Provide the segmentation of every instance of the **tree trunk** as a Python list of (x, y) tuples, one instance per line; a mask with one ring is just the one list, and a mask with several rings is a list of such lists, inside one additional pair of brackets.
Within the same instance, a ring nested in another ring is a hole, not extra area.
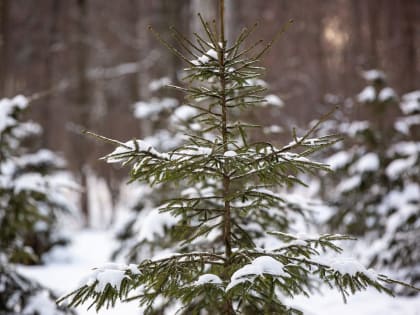
[(8, 68), (7, 70), (8, 56), (8, 28), (9, 24), (8, 21), (9, 5), (8, 0), (0, 0), (0, 95), (4, 97), (7, 93), (6, 88), (7, 76)]
[[(89, 51), (88, 36), (88, 0), (77, 0), (78, 15), (77, 32), (77, 38), (78, 42), (76, 46), (76, 74), (77, 78), (76, 97), (76, 123), (82, 128), (88, 128), (90, 119), (89, 105), (90, 99), (90, 87), (87, 75)], [(75, 145), (74, 149), (77, 150), (76, 159), (76, 163), (80, 181), (85, 190), (81, 198), (81, 210), (84, 216), (85, 225), (89, 225), (89, 214), (87, 176), (88, 171), (87, 167), (88, 163), (89, 151), (86, 140), (82, 134), (75, 134)]]
[(416, 80), (418, 61), (416, 57), (417, 56), (416, 47), (416, 23), (419, 23), (420, 15), (420, 3), (416, 0), (409, 0), (401, 2), (401, 5), (403, 5), (403, 30), (402, 34), (403, 38), (401, 47), (404, 51), (405, 56), (400, 59), (404, 61), (403, 72), (403, 88), (405, 92), (413, 90), (418, 88)]
[[(45, 55), (45, 90), (50, 90), (55, 86), (54, 73), (54, 65), (55, 54), (54, 50), (58, 37), (57, 35), (58, 31), (58, 21), (60, 10), (60, 0), (52, 0), (49, 13), (50, 21), (48, 32), (48, 40), (47, 51)], [(43, 125), (46, 132), (43, 133), (42, 142), (43, 147), (51, 147), (55, 136), (52, 131), (54, 130), (55, 120), (52, 115), (51, 108), (54, 97), (51, 93), (48, 93), (42, 103), (41, 113), (43, 120)]]

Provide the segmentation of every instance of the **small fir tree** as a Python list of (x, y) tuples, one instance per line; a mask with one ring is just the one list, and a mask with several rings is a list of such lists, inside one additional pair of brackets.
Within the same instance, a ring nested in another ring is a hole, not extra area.
[[(388, 183), (384, 188), (386, 194), (378, 203), (378, 212), (381, 216), (380, 223), (381, 228), (380, 234), (373, 243), (369, 254), (370, 264), (381, 268), (393, 269), (398, 277), (417, 286), (420, 286), (420, 268), (417, 264), (420, 260), (420, 245), (418, 241), (420, 234), (419, 226), (420, 222), (420, 132), (420, 91), (416, 91), (403, 95), (399, 104), (402, 115), (395, 120), (394, 125), (395, 133), (386, 152), (386, 165), (384, 165), (384, 172)], [(398, 289), (398, 293), (412, 295), (418, 293), (403, 287)]]
[[(345, 141), (334, 147), (331, 155), (325, 160), (335, 171), (332, 175), (323, 177), (324, 199), (335, 208), (327, 221), (330, 230), (362, 237), (371, 245), (367, 254), (364, 248), (358, 250), (360, 255), (369, 265), (384, 268), (392, 268), (399, 278), (417, 285), (420, 281), (418, 268), (419, 248), (416, 240), (419, 236), (417, 227), (420, 219), (420, 187), (419, 183), (420, 145), (415, 134), (418, 130), (420, 106), (418, 91), (403, 96), (400, 102), (395, 92), (385, 84), (385, 75), (380, 70), (371, 70), (364, 73), (364, 77), (369, 83), (356, 98), (357, 106), (368, 107), (373, 114), (374, 121), (349, 121), (337, 123), (331, 121), (329, 127), (337, 130), (345, 136)], [(395, 106), (399, 103), (403, 117), (385, 116), (388, 107)], [(383, 123), (387, 117), (393, 118), (390, 124), (393, 128)], [(412, 294), (416, 291), (403, 289), (403, 293)], [(354, 106), (349, 106), (350, 111), (354, 110)]]
[(41, 131), (41, 127), (33, 122), (21, 122), (22, 115), (28, 104), (28, 100), (22, 96), (17, 96), (12, 99), (0, 99), (0, 249), (0, 314), (17, 314), (40, 315), (46, 314), (61, 315), (72, 312), (56, 307), (52, 294), (47, 290), (32, 280), (20, 275), (14, 268), (13, 263), (35, 263), (40, 262), (41, 256), (55, 245), (63, 243), (63, 238), (56, 232), (57, 216), (57, 210), (70, 210), (73, 206), (65, 199), (62, 189), (72, 184), (68, 176), (61, 171), (65, 163), (60, 157), (48, 150), (31, 151), (26, 142), (30, 137), (36, 135)]
[[(158, 207), (167, 200), (180, 194), (186, 196), (210, 189), (215, 185), (210, 182), (206, 181), (199, 183), (193, 187), (182, 188), (164, 183), (150, 187), (145, 183), (137, 183), (131, 193), (136, 193), (134, 204), (124, 196), (122, 202), (131, 209), (128, 216), (118, 229), (117, 238), (120, 242), (120, 246), (113, 254), (113, 258), (121, 257), (131, 263), (136, 262), (145, 257), (150, 257), (164, 250), (173, 250), (174, 242), (167, 242), (175, 237), (168, 237), (168, 233), (175, 233), (177, 220), (169, 212), (162, 213), (158, 211)], [(198, 131), (203, 127), (193, 118), (201, 113), (199, 109), (186, 105), (180, 105), (177, 99), (170, 97), (161, 97), (167, 93), (166, 87), (171, 84), (170, 79), (165, 77), (152, 81), (149, 85), (149, 89), (153, 96), (149, 101), (141, 101), (134, 104), (134, 116), (140, 120), (142, 126), (148, 125), (142, 133), (146, 133), (143, 141), (152, 146), (159, 151), (166, 151), (174, 149), (184, 143), (186, 139), (185, 134), (192, 130)], [(277, 96), (269, 93), (265, 98), (266, 102), (261, 102), (253, 107), (264, 108), (266, 113), (278, 112), (284, 105), (283, 101)], [(264, 134), (279, 134), (282, 130), (277, 124), (263, 127)], [(260, 86), (268, 88), (268, 84), (260, 79), (249, 79), (243, 84), (249, 86)], [(237, 112), (234, 118), (239, 119)], [(247, 114), (253, 115), (251, 111)]]
[[(336, 208), (328, 223), (336, 231), (356, 236), (364, 235), (368, 231), (379, 227), (379, 217), (376, 204), (386, 195), (386, 191), (380, 187), (387, 187), (387, 179), (384, 172), (384, 166), (387, 162), (386, 153), (392, 134), (392, 129), (385, 125), (386, 112), (390, 106), (396, 106), (397, 102), (396, 94), (391, 88), (386, 86), (385, 75), (380, 70), (370, 70), (364, 73), (364, 77), (369, 84), (357, 96), (355, 102), (349, 99), (347, 109), (350, 111), (345, 113), (345, 118), (340, 121), (331, 121), (325, 125), (344, 136), (344, 140), (332, 148), (332, 152), (325, 162), (335, 171), (328, 177), (324, 178), (324, 187), (331, 187), (325, 190), (325, 199)], [(371, 121), (363, 120), (348, 120), (355, 108), (353, 104), (364, 107), (364, 115), (368, 114), (375, 119)]]
[[(194, 43), (174, 30), (174, 34), (184, 51), (174, 48), (156, 34), (165, 45), (188, 64), (186, 79), (189, 84), (185, 87), (173, 87), (186, 93), (187, 105), (198, 110), (194, 118), (201, 129), (190, 129), (184, 144), (163, 153), (141, 140), (134, 140), (124, 143), (100, 137), (119, 146), (106, 159), (113, 162), (118, 161), (131, 166), (131, 178), (154, 185), (165, 183), (180, 185), (184, 190), (180, 196), (168, 200), (158, 208), (161, 213), (168, 213), (176, 219), (175, 251), (130, 265), (112, 264), (94, 270), (81, 287), (60, 299), (74, 306), (87, 302), (91, 297), (97, 309), (113, 305), (118, 300), (138, 300), (145, 309), (144, 314), (154, 314), (157, 304), (169, 303), (181, 314), (292, 314), (302, 312), (287, 305), (284, 298), (302, 294), (309, 295), (319, 282), (324, 282), (340, 291), (344, 297), (369, 286), (390, 293), (384, 285), (394, 281), (370, 271), (353, 261), (337, 259), (325, 262), (319, 255), (323, 250), (342, 251), (334, 242), (349, 239), (340, 235), (292, 235), (288, 228), (295, 215), (305, 216), (307, 212), (295, 206), (278, 192), (278, 187), (302, 183), (296, 175), (328, 169), (326, 165), (309, 160), (308, 155), (336, 141), (335, 137), (308, 138), (318, 125), (301, 137), (294, 136), (294, 141), (278, 149), (270, 143), (249, 141), (248, 130), (257, 126), (234, 119), (236, 111), (251, 108), (266, 101), (261, 95), (265, 89), (259, 85), (247, 85), (247, 80), (259, 78), (263, 69), (256, 64), (272, 45), (274, 40), (261, 47), (260, 42), (242, 49), (253, 28), (243, 30), (230, 46), (225, 39), (223, 1), (220, 1), (219, 26), (202, 21), (206, 39), (196, 34)], [(269, 237), (277, 240), (269, 245), (263, 241)]]

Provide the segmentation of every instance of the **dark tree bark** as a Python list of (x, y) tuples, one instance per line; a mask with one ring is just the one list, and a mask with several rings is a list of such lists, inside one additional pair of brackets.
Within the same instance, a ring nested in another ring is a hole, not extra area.
[[(48, 38), (47, 51), (45, 55), (45, 90), (53, 90), (55, 83), (55, 46), (58, 41), (58, 22), (60, 11), (61, 0), (52, 0), (50, 4), (49, 15)], [(48, 93), (42, 102), (42, 110), (43, 125), (46, 131), (43, 135), (42, 139), (44, 147), (51, 147), (53, 144), (54, 133), (52, 132), (55, 128), (55, 123), (54, 114), (52, 110), (54, 99), (53, 93)]]
[(8, 43), (9, 21), (8, 17), (9, 15), (9, 5), (8, 0), (0, 0), (0, 95), (7, 95), (6, 87), (8, 68), (7, 70), (8, 60)]
[[(87, 76), (89, 53), (89, 49), (88, 36), (89, 32), (88, 25), (88, 0), (77, 0), (77, 5), (78, 17), (77, 26), (76, 65), (76, 75), (77, 79), (75, 101), (76, 124), (77, 128), (89, 128), (90, 116), (90, 84)], [(80, 181), (85, 190), (81, 198), (81, 210), (84, 216), (85, 224), (89, 226), (89, 212), (87, 178), (89, 155), (90, 157), (87, 141), (82, 134), (77, 133), (74, 138), (75, 140), (75, 147), (76, 153), (74, 157), (79, 175)]]
[(383, 2), (371, 1), (366, 1), (366, 5), (368, 13), (368, 27), (369, 31), (368, 52), (368, 67), (373, 68), (380, 68), (380, 58), (378, 53), (379, 27), (379, 19), (381, 11), (380, 12), (381, 6), (378, 4)]
[(403, 25), (402, 36), (403, 38), (401, 47), (404, 52), (404, 57), (401, 59), (404, 61), (403, 70), (403, 87), (404, 91), (410, 91), (418, 88), (418, 80), (416, 83), (416, 77), (418, 77), (418, 64), (419, 60), (417, 59), (416, 42), (420, 40), (420, 36), (416, 35), (416, 27), (420, 26), (420, 2), (417, 0), (406, 0), (401, 3), (403, 6)]

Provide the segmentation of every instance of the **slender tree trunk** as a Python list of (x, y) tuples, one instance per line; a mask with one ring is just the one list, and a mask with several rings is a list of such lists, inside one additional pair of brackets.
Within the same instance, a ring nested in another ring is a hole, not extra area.
[(8, 71), (7, 67), (8, 59), (8, 31), (9, 22), (8, 24), (9, 8), (9, 4), (8, 0), (0, 0), (0, 97), (7, 94), (6, 90), (7, 76)]
[[(76, 97), (76, 123), (83, 128), (88, 128), (90, 119), (89, 107), (90, 97), (90, 87), (87, 75), (89, 51), (88, 36), (88, 0), (77, 0), (78, 14), (78, 21), (77, 25), (78, 41), (76, 55), (77, 86)], [(89, 226), (89, 214), (87, 178), (87, 169), (89, 153), (89, 149), (84, 136), (76, 135), (76, 145), (75, 150), (77, 150), (76, 159), (77, 167), (81, 184), (85, 188), (85, 192), (82, 194), (81, 201), (81, 209), (85, 220), (85, 224)]]
[(380, 63), (378, 51), (379, 29), (379, 24), (378, 24), (380, 12), (378, 6), (377, 2), (373, 1), (367, 1), (366, 4), (368, 12), (369, 39), (368, 46), (369, 50), (368, 66), (371, 68), (380, 68)]
[[(219, 30), (220, 34), (220, 43), (222, 43), (219, 53), (219, 60), (220, 86), (221, 90), (220, 97), (220, 104), (222, 108), (222, 130), (223, 152), (228, 151), (229, 133), (227, 126), (229, 117), (228, 116), (225, 70), (225, 52), (226, 48), (225, 33), (225, 27), (224, 0), (219, 0), (219, 18), (220, 26)], [(230, 178), (229, 169), (225, 166), (223, 177), (223, 192), (224, 206), (223, 229), (223, 236), (225, 251), (226, 262), (225, 265), (225, 278), (228, 278), (228, 273), (231, 262), (232, 249), (231, 238), (232, 240), (231, 229), (231, 209), (229, 197), (230, 193), (230, 184), (231, 180)], [(231, 299), (227, 299), (225, 303), (225, 314), (229, 315), (234, 313)]]
[[(45, 82), (46, 84), (45, 89), (48, 90), (52, 89), (55, 83), (54, 78), (54, 54), (55, 56), (54, 47), (57, 42), (58, 22), (60, 7), (60, 0), (52, 0), (49, 14), (50, 22), (48, 34), (48, 39), (47, 52), (45, 56)], [(47, 131), (43, 135), (42, 139), (44, 147), (51, 147), (53, 140), (54, 135), (51, 130), (54, 130), (54, 120), (51, 111), (51, 104), (53, 100), (53, 96), (51, 94), (47, 94), (43, 101), (41, 112), (42, 110), (43, 125)]]
[(401, 59), (404, 61), (403, 74), (403, 90), (408, 91), (418, 88), (416, 80), (417, 74), (418, 61), (416, 57), (417, 56), (416, 47), (416, 32), (415, 28), (420, 19), (420, 4), (418, 0), (407, 0), (400, 3), (403, 7), (403, 37), (401, 49), (404, 49), (404, 58)]
[(316, 60), (316, 75), (317, 79), (316, 81), (318, 86), (317, 89), (317, 101), (321, 104), (323, 103), (324, 97), (327, 91), (328, 81), (328, 72), (327, 67), (325, 62), (326, 58), (323, 45), (324, 41), (324, 27), (323, 23), (324, 11), (325, 7), (321, 1), (315, 9), (314, 15), (315, 19), (313, 20), (315, 31), (314, 53)]

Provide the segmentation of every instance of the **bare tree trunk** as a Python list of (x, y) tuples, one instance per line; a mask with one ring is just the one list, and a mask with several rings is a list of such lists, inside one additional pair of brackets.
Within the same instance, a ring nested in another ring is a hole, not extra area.
[(403, 37), (401, 49), (404, 49), (404, 54), (405, 56), (400, 59), (404, 60), (403, 73), (403, 90), (408, 91), (418, 88), (416, 80), (418, 63), (416, 48), (416, 23), (420, 23), (420, 4), (418, 0), (407, 0), (400, 3), (403, 5)]
[(379, 24), (378, 24), (380, 12), (378, 6), (377, 2), (373, 1), (366, 1), (366, 4), (368, 12), (368, 16), (369, 38), (369, 44), (368, 48), (369, 53), (368, 60), (368, 66), (371, 68), (380, 68), (380, 63), (378, 51), (379, 29)]
[(8, 17), (9, 5), (8, 0), (0, 0), (0, 97), (7, 94), (6, 89), (7, 76), (8, 68), (7, 70), (8, 52)]
[[(78, 41), (76, 55), (77, 86), (76, 95), (76, 123), (82, 128), (89, 128), (90, 114), (89, 106), (90, 98), (90, 87), (87, 75), (89, 51), (88, 36), (88, 0), (77, 0), (78, 13), (77, 34)], [(81, 200), (81, 209), (85, 220), (85, 224), (89, 226), (89, 212), (87, 184), (89, 149), (83, 135), (75, 135), (75, 150), (77, 150), (77, 154), (75, 155), (77, 168), (81, 184), (85, 189), (85, 191), (82, 195)]]
[(317, 101), (321, 104), (323, 103), (324, 97), (327, 91), (328, 81), (328, 72), (326, 64), (326, 57), (324, 51), (324, 27), (323, 22), (325, 5), (323, 5), (323, 2), (320, 2), (314, 10), (313, 15), (314, 31), (314, 56), (316, 60), (316, 74), (317, 80), (315, 80), (317, 83)]
[[(52, 89), (55, 83), (54, 78), (54, 59), (55, 51), (54, 53), (55, 46), (57, 42), (58, 36), (57, 37), (58, 29), (58, 21), (60, 9), (60, 0), (52, 0), (50, 8), (49, 16), (50, 18), (49, 22), (50, 22), (48, 33), (48, 39), (47, 52), (45, 55), (45, 82), (46, 84), (45, 89), (48, 90)], [(54, 120), (51, 112), (51, 108), (54, 96), (50, 94), (48, 94), (43, 101), (42, 108), (43, 125), (47, 131), (43, 134), (42, 145), (45, 147), (51, 147), (53, 141), (54, 135), (51, 131), (54, 130)]]

